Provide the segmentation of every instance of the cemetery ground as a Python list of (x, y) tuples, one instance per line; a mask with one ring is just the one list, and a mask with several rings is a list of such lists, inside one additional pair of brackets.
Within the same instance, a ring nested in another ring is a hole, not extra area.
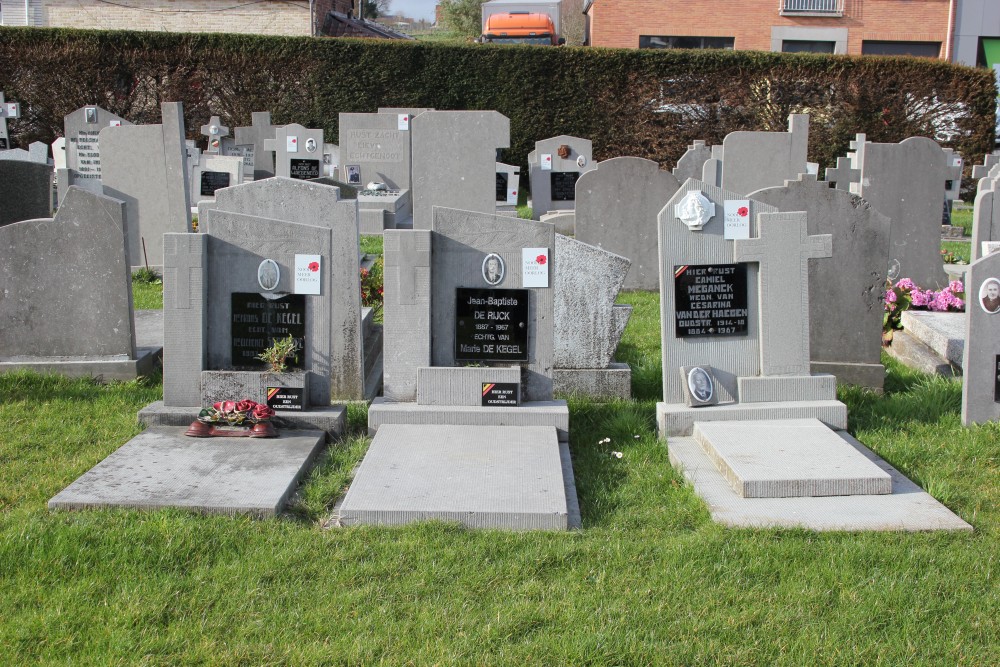
[[(48, 512), (46, 501), (139, 432), (135, 412), (162, 395), (159, 377), (114, 384), (23, 374), (0, 375), (0, 639), (0, 663), (75, 662), (82, 664), (701, 664), (998, 664), (1000, 655), (1000, 424), (960, 427), (961, 383), (912, 371), (883, 356), (887, 369), (886, 394), (842, 389), (838, 395), (849, 407), (851, 433), (975, 527), (974, 533), (817, 533), (801, 530), (727, 529), (712, 523), (704, 503), (668, 462), (666, 448), (655, 436), (655, 403), (661, 396), (658, 294), (626, 291), (620, 299), (635, 306), (618, 355), (633, 366), (633, 400), (607, 403), (570, 398), (572, 454), (583, 529), (567, 533), (481, 531), (436, 522), (393, 528), (331, 528), (329, 518), (369, 443), (364, 405), (350, 406), (349, 436), (329, 448), (281, 519), (265, 521), (167, 511)], [(157, 284), (136, 284), (136, 300), (156, 304)]]

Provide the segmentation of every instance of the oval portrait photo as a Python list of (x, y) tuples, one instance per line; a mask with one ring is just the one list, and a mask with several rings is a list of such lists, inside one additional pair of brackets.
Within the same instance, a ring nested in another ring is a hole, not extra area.
[(982, 282), (979, 292), (980, 304), (984, 311), (991, 314), (995, 314), (1000, 311), (1000, 282), (997, 278), (991, 277)]
[(705, 369), (699, 367), (695, 367), (689, 371), (687, 379), (688, 387), (693, 397), (700, 402), (706, 402), (711, 401), (714, 392), (711, 378)]
[(278, 285), (280, 278), (280, 269), (277, 263), (273, 260), (269, 259), (265, 259), (260, 264), (258, 268), (258, 282), (261, 288), (266, 291), (273, 291)]
[(499, 254), (491, 253), (484, 258), (482, 269), (483, 277), (487, 284), (494, 285), (501, 283), (504, 277), (505, 269), (503, 261)]

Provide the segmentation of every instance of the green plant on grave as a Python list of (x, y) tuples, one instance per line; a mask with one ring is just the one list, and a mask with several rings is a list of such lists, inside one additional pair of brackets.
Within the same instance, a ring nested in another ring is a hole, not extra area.
[(372, 308), (375, 321), (379, 320), (383, 304), (383, 280), (384, 258), (380, 255), (369, 268), (360, 268), (360, 274), (362, 306)]
[(294, 361), (298, 360), (297, 353), (301, 346), (297, 340), (290, 334), (281, 339), (272, 339), (274, 343), (256, 358), (269, 364), (271, 372), (279, 373), (284, 372), (287, 368), (286, 362), (290, 357)]
[(158, 274), (152, 269), (148, 267), (141, 267), (132, 273), (132, 280), (134, 283), (157, 284), (162, 284), (162, 280)]

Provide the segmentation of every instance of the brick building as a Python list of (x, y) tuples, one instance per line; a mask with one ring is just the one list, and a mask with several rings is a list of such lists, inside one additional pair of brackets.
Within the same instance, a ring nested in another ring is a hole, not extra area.
[(955, 7), (960, 0), (585, 0), (587, 44), (594, 46), (634, 48), (723, 48), (745, 50), (855, 54), (912, 55), (949, 59), (951, 46), (949, 27), (953, 26)]
[(387, 35), (366, 32), (367, 22), (359, 22), (351, 19), (356, 0), (259, 0), (252, 2), (234, 2), (230, 0), (117, 0), (113, 3), (100, 0), (0, 0), (0, 25), (142, 30), (176, 32), (219, 32), (293, 36), (321, 35), (325, 25), (331, 25), (338, 36), (362, 36), (383, 37)]

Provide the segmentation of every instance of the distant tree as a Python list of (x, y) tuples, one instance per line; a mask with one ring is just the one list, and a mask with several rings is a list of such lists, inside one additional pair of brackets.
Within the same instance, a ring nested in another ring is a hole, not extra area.
[(585, 18), (582, 12), (583, 4), (583, 0), (563, 0), (561, 7), (561, 36), (565, 38), (567, 46), (578, 46), (583, 45), (585, 38)]
[(381, 16), (389, 16), (391, 0), (362, 0), (363, 4), (363, 15), (365, 19), (373, 20)]
[(442, 0), (441, 4), (442, 12), (442, 21), (448, 30), (458, 35), (470, 37), (481, 35), (482, 21), (481, 5), (487, 0)]

